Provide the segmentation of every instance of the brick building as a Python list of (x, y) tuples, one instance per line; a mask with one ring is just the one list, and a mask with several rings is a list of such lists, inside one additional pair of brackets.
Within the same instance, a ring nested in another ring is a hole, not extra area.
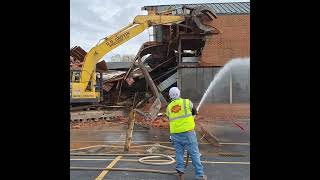
[(205, 65), (216, 66), (222, 66), (229, 60), (233, 58), (244, 57), (250, 57), (250, 14), (246, 13), (247, 14), (242, 14), (218, 14), (218, 18), (211, 24), (215, 27), (221, 31), (221, 33), (217, 35), (208, 37), (207, 41), (203, 50), (202, 56), (200, 59), (201, 64)]
[[(236, 58), (250, 57), (250, 2), (230, 2), (228, 3), (185, 4), (148, 6), (142, 7), (142, 10), (147, 10), (149, 14), (161, 12), (171, 9), (178, 9), (171, 14), (178, 14), (182, 13), (182, 7), (185, 5), (192, 7), (203, 5), (210, 7), (216, 14), (218, 18), (210, 22), (203, 21), (202, 23), (211, 25), (219, 30), (221, 33), (205, 37), (205, 44), (200, 55), (196, 57), (192, 57), (184, 56), (184, 50), (188, 50), (188, 44), (196, 43), (189, 38), (179, 37), (179, 48), (178, 67), (177, 72), (170, 77), (172, 80), (167, 82), (175, 82), (178, 87), (182, 90), (182, 96), (190, 98), (193, 102), (198, 103), (201, 99), (203, 94), (218, 71), (231, 59)], [(211, 96), (208, 101), (212, 109), (216, 108), (221, 110), (221, 106), (225, 109), (226, 105), (220, 106), (215, 106), (218, 104), (229, 104), (233, 112), (242, 111), (238, 113), (249, 117), (250, 91), (250, 68), (243, 71), (230, 73), (233, 80), (231, 82), (228, 78), (221, 83), (221, 91), (219, 95), (215, 96)], [(154, 27), (153, 37), (155, 41), (165, 41), (167, 36), (167, 31), (164, 26)], [(240, 108), (239, 104), (242, 104)]]
[[(220, 32), (220, 34), (208, 37), (202, 55), (200, 59), (200, 65), (205, 66), (222, 66), (229, 60), (233, 58), (244, 57), (250, 57), (250, 2), (233, 2), (231, 3), (212, 3), (204, 4), (213, 9), (216, 14), (217, 14), (218, 18), (211, 22), (203, 22), (217, 28)], [(177, 5), (170, 5), (148, 6), (143, 7), (142, 10), (146, 10), (150, 13), (164, 11), (170, 9), (177, 9), (182, 8), (183, 4), (176, 4)], [(161, 39), (161, 34), (159, 34), (159, 28), (154, 28), (155, 40)], [(192, 7), (200, 5), (201, 4), (184, 4), (185, 5)]]

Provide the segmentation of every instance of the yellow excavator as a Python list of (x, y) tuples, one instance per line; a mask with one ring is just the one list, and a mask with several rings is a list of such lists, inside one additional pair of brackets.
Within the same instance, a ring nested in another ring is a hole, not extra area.
[(70, 100), (71, 104), (74, 103), (96, 103), (102, 101), (102, 74), (97, 73), (95, 69), (97, 64), (101, 59), (104, 56), (109, 52), (124, 43), (141, 33), (146, 29), (152, 26), (161, 25), (179, 24), (180, 23), (187, 20), (188, 18), (194, 20), (195, 24), (201, 29), (205, 30), (203, 25), (196, 16), (205, 14), (211, 19), (216, 18), (216, 15), (211, 10), (206, 8), (201, 7), (197, 9), (192, 7), (192, 13), (188, 14), (174, 15), (168, 15), (168, 12), (155, 14), (143, 15), (139, 15), (134, 18), (133, 23), (131, 23), (117, 32), (105, 38), (94, 47), (86, 54), (82, 68), (80, 71), (75, 71), (71, 72), (71, 81), (70, 85), (71, 91), (70, 96), (71, 94)]

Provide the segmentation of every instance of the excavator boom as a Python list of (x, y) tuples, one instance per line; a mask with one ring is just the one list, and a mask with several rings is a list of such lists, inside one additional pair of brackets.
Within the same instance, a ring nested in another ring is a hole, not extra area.
[(112, 50), (131, 39), (141, 33), (150, 26), (163, 24), (176, 23), (184, 21), (184, 16), (164, 15), (166, 16), (160, 15), (140, 15), (135, 17), (134, 22), (112, 35), (106, 38), (100, 43), (98, 44), (89, 51), (85, 57), (84, 62), (82, 69), (81, 77), (80, 82), (83, 83), (83, 88), (87, 88), (87, 86), (90, 80), (95, 77), (94, 74), (94, 69), (97, 62), (105, 55)]

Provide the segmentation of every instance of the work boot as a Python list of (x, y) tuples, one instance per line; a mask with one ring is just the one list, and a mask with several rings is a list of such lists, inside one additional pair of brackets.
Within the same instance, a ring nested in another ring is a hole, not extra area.
[(177, 171), (178, 173), (178, 180), (184, 180), (184, 173), (179, 171)]
[(196, 178), (196, 180), (207, 180), (207, 176), (205, 175), (201, 176), (203, 177)]

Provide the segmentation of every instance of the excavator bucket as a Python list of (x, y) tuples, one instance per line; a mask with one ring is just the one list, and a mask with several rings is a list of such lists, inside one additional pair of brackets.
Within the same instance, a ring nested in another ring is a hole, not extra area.
[(207, 6), (203, 5), (193, 8), (186, 6), (184, 8), (191, 10), (190, 13), (192, 19), (198, 27), (198, 28), (202, 30), (206, 33), (212, 33), (216, 34), (219, 33), (219, 30), (209, 25), (205, 24), (202, 23), (203, 20), (206, 19), (210, 20), (217, 19), (217, 15), (214, 13), (213, 9)]

